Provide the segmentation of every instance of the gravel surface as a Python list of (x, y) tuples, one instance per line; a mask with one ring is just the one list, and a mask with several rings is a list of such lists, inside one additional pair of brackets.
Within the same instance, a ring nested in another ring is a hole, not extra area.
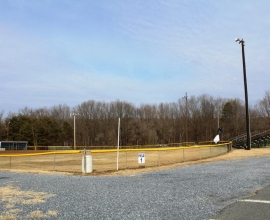
[[(238, 199), (249, 196), (257, 190), (261, 189), (270, 184), (270, 175), (269, 171), (270, 157), (258, 157), (238, 160), (231, 160), (200, 164), (192, 165), (160, 171), (145, 173), (141, 173), (134, 176), (78, 176), (14, 173), (12, 172), (0, 171), (0, 187), (12, 186), (17, 187), (22, 191), (44, 192), (53, 196), (45, 199), (45, 203), (30, 204), (14, 203), (3, 199), (0, 188), (0, 213), (8, 212), (14, 212), (18, 219), (32, 219), (28, 214), (37, 211), (43, 214), (43, 219), (147, 219), (200, 219), (209, 219), (215, 214), (228, 205), (233, 203)], [(50, 212), (58, 213), (57, 215), (47, 214)]]

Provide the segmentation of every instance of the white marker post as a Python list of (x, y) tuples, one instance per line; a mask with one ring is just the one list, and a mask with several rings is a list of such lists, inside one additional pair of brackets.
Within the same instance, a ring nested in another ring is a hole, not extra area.
[(144, 165), (145, 161), (145, 154), (143, 153), (139, 153), (138, 156), (138, 162), (139, 164), (143, 163)]
[(120, 117), (118, 120), (118, 141), (117, 154), (117, 170), (118, 170), (119, 156), (119, 148), (120, 134)]

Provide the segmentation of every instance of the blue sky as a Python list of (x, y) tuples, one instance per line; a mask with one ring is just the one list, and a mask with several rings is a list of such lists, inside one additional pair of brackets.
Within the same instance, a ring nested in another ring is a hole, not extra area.
[(265, 92), (270, 86), (269, 68), (270, 34), (270, 1), (241, 0), (237, 1), (225, 0), (112, 0), (87, 1), (63, 0), (1, 0), (0, 5), (0, 67), (1, 87), (0, 92), (1, 108), (5, 113), (16, 112), (26, 106), (30, 108), (50, 107), (54, 105), (65, 104), (73, 107), (87, 100), (105, 101), (110, 102), (118, 99), (136, 104), (147, 103), (173, 102), (184, 96), (187, 91), (188, 96), (206, 94), (216, 97), (244, 99), (241, 46), (234, 41), (236, 37), (245, 39), (246, 65), (250, 105), (263, 98)]

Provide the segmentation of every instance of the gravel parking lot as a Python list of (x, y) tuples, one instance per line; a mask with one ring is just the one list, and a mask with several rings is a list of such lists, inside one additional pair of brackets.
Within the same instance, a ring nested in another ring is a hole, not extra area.
[(49, 219), (193, 219), (209, 219), (225, 207), (239, 199), (246, 197), (270, 184), (270, 176), (269, 169), (270, 157), (254, 157), (250, 158), (238, 159), (197, 164), (164, 170), (145, 173), (139, 173), (127, 176), (77, 176), (46, 174), (31, 174), (0, 171), (0, 193), (1, 197), (0, 206), (0, 219), (34, 219), (38, 218)]

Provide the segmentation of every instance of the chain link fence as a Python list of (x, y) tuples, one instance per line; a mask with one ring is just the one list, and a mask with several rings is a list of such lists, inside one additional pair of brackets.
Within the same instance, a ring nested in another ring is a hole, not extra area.
[(37, 171), (50, 171), (67, 172), (76, 173), (82, 171), (81, 167), (82, 161), (82, 155), (81, 151), (75, 151), (60, 151), (52, 152), (42, 151), (44, 152), (39, 151), (35, 153), (26, 151), (14, 152), (5, 151), (5, 153), (1, 152), (0, 155), (0, 169), (18, 170), (33, 171), (39, 172)]
[[(231, 150), (231, 143), (225, 143), (227, 144), (213, 145), (196, 146), (190, 147), (170, 148), (148, 149), (120, 149), (118, 159), (117, 161), (117, 150), (92, 150), (91, 152), (93, 159), (93, 171), (106, 171), (119, 169), (132, 169), (149, 167), (153, 167), (172, 164), (190, 161), (200, 160), (202, 159), (214, 157), (225, 154)], [(144, 157), (144, 163), (140, 162), (141, 155), (145, 156)]]
[[(83, 163), (85, 154), (91, 156), (91, 165), (93, 168), (93, 172), (116, 171), (114, 170), (134, 169), (159, 166), (185, 162), (199, 160), (214, 157), (225, 154), (231, 150), (231, 143), (221, 143), (223, 144), (211, 145), (200, 145), (188, 147), (174, 147), (152, 148), (130, 149), (120, 149), (118, 152), (116, 149), (110, 150), (86, 150), (84, 156), (84, 151), (73, 151), (75, 150), (65, 151), (61, 150), (50, 152), (45, 151), (29, 154), (26, 151), (15, 154), (16, 153), (11, 154), (7, 151), (0, 153), (0, 165), (1, 169), (35, 171), (55, 171), (59, 172), (82, 173), (82, 169), (86, 166)], [(144, 156), (144, 161), (139, 161), (142, 155)]]

